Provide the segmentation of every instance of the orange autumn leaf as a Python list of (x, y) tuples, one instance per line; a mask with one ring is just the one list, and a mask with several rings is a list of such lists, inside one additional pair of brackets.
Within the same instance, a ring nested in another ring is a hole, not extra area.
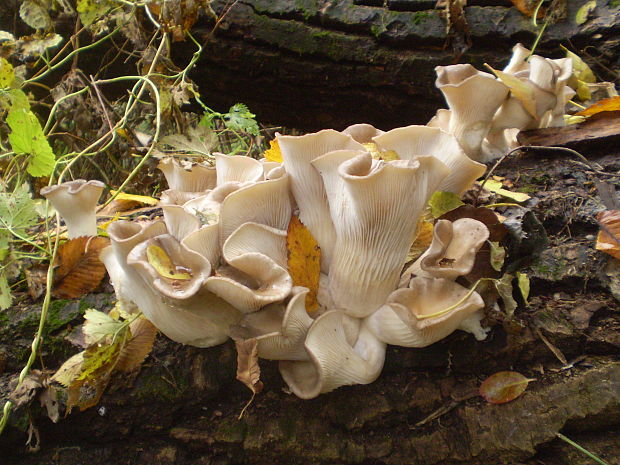
[(283, 162), (281, 151), (277, 139), (270, 140), (270, 148), (263, 153), (264, 158), (268, 161), (276, 162), (281, 163)]
[(296, 216), (292, 216), (288, 229), (287, 234), (288, 268), (294, 286), (302, 286), (308, 288), (310, 292), (306, 295), (306, 308), (309, 313), (316, 311), (319, 307), (317, 297), (319, 285), (321, 252), (317, 242), (310, 232)]
[(596, 249), (604, 252), (612, 256), (617, 259), (620, 259), (620, 210), (608, 210), (600, 212), (597, 216), (597, 219), (602, 228), (597, 236)]
[(520, 396), (526, 389), (530, 381), (534, 379), (529, 379), (517, 372), (509, 371), (502, 371), (494, 374), (487, 378), (481, 385), (479, 391), (480, 395), (489, 403), (498, 404), (510, 402)]
[(69, 299), (78, 298), (92, 291), (98, 287), (106, 272), (106, 268), (99, 258), (100, 251), (109, 244), (109, 239), (102, 237), (96, 237), (82, 236), (65, 242), (59, 247), (57, 259), (55, 264), (57, 267), (52, 294), (56, 297)]
[[(527, 0), (511, 0), (512, 4), (517, 8), (517, 10), (526, 16), (531, 18), (536, 10), (537, 4), (539, 2)], [(537, 19), (541, 19), (544, 18), (546, 12), (545, 8), (539, 8), (537, 15)]]
[(588, 117), (602, 112), (609, 111), (620, 111), (620, 96), (615, 96), (617, 97), (606, 98), (575, 114), (577, 116), (581, 116)]

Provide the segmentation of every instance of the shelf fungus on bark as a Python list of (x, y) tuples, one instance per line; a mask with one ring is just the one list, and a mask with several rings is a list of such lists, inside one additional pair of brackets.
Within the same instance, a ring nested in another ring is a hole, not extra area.
[(105, 186), (102, 182), (94, 180), (89, 181), (81, 180), (74, 180), (57, 185), (49, 186), (42, 188), (40, 192), (49, 201), (59, 214), (66, 224), (68, 237), (71, 239), (83, 236), (97, 236), (96, 211), (97, 203)]

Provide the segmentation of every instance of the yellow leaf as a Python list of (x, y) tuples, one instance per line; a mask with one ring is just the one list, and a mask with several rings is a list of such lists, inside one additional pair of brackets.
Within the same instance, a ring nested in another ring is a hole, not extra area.
[(527, 194), (518, 192), (514, 192), (504, 189), (501, 182), (489, 179), (484, 185), (484, 188), (501, 196), (509, 198), (517, 202), (524, 202), (531, 197)]
[(266, 160), (274, 162), (282, 163), (283, 159), (277, 139), (270, 140), (270, 148), (264, 152), (263, 156)]
[(147, 248), (147, 259), (149, 263), (161, 276), (172, 279), (183, 280), (187, 280), (191, 279), (191, 274), (184, 270), (180, 269), (175, 265), (173, 263), (166, 251), (162, 247), (155, 245), (149, 245)]
[(0, 88), (9, 88), (13, 83), (15, 77), (14, 72), (13, 66), (4, 58), (0, 58)]
[(525, 109), (532, 117), (537, 118), (535, 97), (533, 87), (528, 85), (520, 79), (510, 74), (497, 70), (496, 70), (489, 66), (489, 67), (493, 72), (506, 86), (510, 88), (511, 94), (518, 99)]
[(613, 97), (601, 100), (587, 108), (575, 114), (577, 116), (583, 116), (588, 117), (601, 112), (608, 111), (616, 111), (620, 110), (620, 96), (615, 96), (617, 97)]
[(580, 7), (576, 14), (575, 19), (576, 25), (580, 25), (586, 22), (591, 11), (595, 9), (597, 5), (595, 0), (591, 0)]
[(310, 232), (296, 216), (292, 216), (288, 229), (287, 235), (288, 267), (294, 286), (303, 286), (310, 290), (306, 297), (306, 308), (309, 313), (317, 310), (319, 305), (317, 298), (319, 285), (321, 252), (317, 242)]
[[(131, 194), (126, 193), (122, 192), (117, 194), (114, 200), (124, 200), (136, 202), (142, 204), (153, 206), (157, 205), (159, 201), (153, 197)], [(111, 190), (111, 195), (115, 195), (117, 191)]]
[(561, 45), (559, 46), (566, 51), (566, 57), (571, 59), (573, 67), (573, 74), (577, 79), (586, 83), (595, 83), (596, 81), (594, 74), (588, 65), (576, 54)]
[(433, 217), (438, 218), (446, 213), (451, 211), (463, 205), (464, 205), (459, 196), (451, 192), (439, 191), (435, 191), (429, 200), (428, 204), (430, 208)]
[(576, 124), (584, 122), (587, 118), (582, 116), (566, 115), (564, 115), (564, 121), (566, 125)]
[(577, 80), (577, 86), (576, 93), (579, 100), (584, 101), (590, 100), (592, 95), (591, 94), (590, 88), (588, 87), (587, 83), (581, 80)]
[(372, 142), (367, 143), (362, 144), (371, 155), (374, 159), (387, 161), (400, 160), (400, 158), (396, 152), (392, 150), (379, 151), (378, 146)]
[(426, 251), (432, 242), (433, 234), (433, 222), (422, 218), (418, 223), (416, 238), (411, 246), (407, 256), (407, 262), (417, 259), (421, 255)]

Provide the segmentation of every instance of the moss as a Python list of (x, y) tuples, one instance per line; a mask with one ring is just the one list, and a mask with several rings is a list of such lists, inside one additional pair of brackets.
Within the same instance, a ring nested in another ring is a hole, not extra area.
[(156, 401), (175, 401), (181, 398), (189, 388), (189, 382), (182, 371), (182, 367), (172, 368), (168, 371), (160, 367), (160, 369), (155, 369), (151, 371), (143, 370), (136, 382), (132, 395), (138, 399), (151, 402)]
[(416, 12), (413, 16), (412, 20), (413, 24), (418, 25), (422, 23), (432, 16), (429, 12), (421, 11), (420, 12)]
[(246, 425), (243, 421), (239, 420), (235, 417), (229, 417), (223, 419), (218, 426), (214, 436), (217, 441), (227, 443), (242, 443), (246, 434)]

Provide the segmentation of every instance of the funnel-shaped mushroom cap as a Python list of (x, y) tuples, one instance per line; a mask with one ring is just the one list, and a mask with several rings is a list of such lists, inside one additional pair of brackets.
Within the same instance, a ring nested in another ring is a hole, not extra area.
[(158, 167), (163, 173), (170, 189), (187, 192), (202, 192), (209, 189), (213, 189), (216, 185), (216, 172), (215, 168), (197, 164), (192, 164), (188, 162), (180, 162), (172, 157), (168, 157), (160, 161)]
[(261, 253), (272, 259), (275, 263), (283, 268), (287, 268), (288, 263), (286, 239), (287, 237), (287, 231), (274, 228), (258, 223), (249, 222), (243, 224), (236, 230), (230, 236), (225, 243), (224, 248), (227, 260), (233, 259), (246, 253), (253, 252)]
[(355, 141), (361, 144), (371, 143), (374, 137), (379, 136), (385, 132), (369, 124), (361, 123), (363, 124), (356, 124), (349, 126), (341, 132), (344, 134), (350, 135)]
[(324, 130), (317, 133), (300, 136), (285, 136), (278, 134), (277, 138), (283, 159), (283, 165), (290, 177), (292, 193), (299, 208), (299, 217), (301, 221), (309, 230), (317, 241), (321, 249), (321, 269), (325, 273), (329, 270), (335, 239), (335, 232), (330, 215), (328, 202), (321, 177), (311, 164), (314, 159), (334, 150), (364, 150), (363, 145), (355, 141), (351, 136), (332, 130)]
[(286, 230), (290, 219), (292, 210), (289, 194), (289, 176), (283, 171), (272, 170), (271, 175), (278, 176), (268, 180), (254, 183), (230, 193), (223, 201), (220, 210), (220, 241), (221, 245), (241, 225), (248, 222), (260, 223), (277, 229)]
[(332, 310), (318, 317), (309, 329), (306, 337), (305, 346), (310, 357), (309, 361), (281, 361), (279, 367), (282, 375), (292, 392), (302, 399), (310, 399), (316, 397), (320, 394), (331, 391), (341, 386), (357, 384), (367, 384), (373, 382), (380, 374), (385, 358), (385, 344), (377, 339), (371, 332), (362, 327), (354, 347), (347, 342), (342, 320), (343, 312), (336, 310)]
[(437, 190), (450, 192), (460, 195), (470, 187), (476, 179), (484, 174), (486, 166), (471, 159), (464, 153), (455, 137), (437, 128), (413, 125), (395, 129), (374, 138), (374, 142), (382, 149), (395, 151), (403, 159), (412, 160), (416, 157), (431, 155), (440, 160), (450, 169), (450, 173), (441, 183)]
[(462, 218), (453, 222), (446, 220), (438, 220), (433, 231), (433, 239), (431, 245), (417, 261), (403, 273), (400, 284), (403, 287), (413, 275), (430, 277), (445, 278), (454, 280), (459, 276), (464, 276), (471, 272), (477, 253), (489, 236), (488, 228), (482, 222), (469, 218)]
[[(323, 177), (329, 193), (336, 232), (335, 252), (329, 272), (329, 291), (336, 307), (345, 310), (348, 316), (363, 317), (378, 309), (396, 286), (410, 246), (420, 215), (428, 199), (449, 172), (448, 168), (435, 157), (418, 157), (414, 160), (400, 160), (389, 162), (373, 160), (367, 152), (340, 164), (337, 177), (327, 170), (333, 169), (326, 156), (315, 165)], [(339, 151), (329, 156), (340, 157)], [(339, 182), (335, 187), (327, 184), (333, 182)]]
[(253, 312), (269, 304), (283, 300), (289, 294), (292, 287), (292, 280), (286, 269), (279, 266), (270, 258), (260, 253), (251, 252), (228, 260), (224, 253), (224, 257), (230, 266), (217, 269), (219, 275), (209, 278), (206, 282), (207, 289), (225, 300), (243, 313)]
[(410, 289), (400, 289), (393, 292), (387, 303), (364, 321), (364, 325), (381, 340), (389, 344), (411, 347), (425, 347), (446, 337), (458, 328), (471, 333), (479, 340), (486, 338), (486, 332), (479, 326), (482, 315), (480, 311), (484, 306), (484, 302), (478, 293), (472, 292), (451, 280), (419, 277), (411, 280)]
[(527, 59), (531, 52), (520, 43), (518, 43), (512, 49), (513, 53), (509, 62), (507, 66), (503, 70), (503, 72), (511, 74), (515, 74), (522, 71), (526, 71), (529, 69), (529, 65)]
[[(309, 289), (297, 287), (292, 290), (293, 295), (287, 306), (286, 311), (281, 318), (278, 328), (274, 331), (256, 336), (259, 357), (272, 360), (309, 360), (309, 356), (304, 346), (307, 332), (314, 320), (308, 315), (305, 305), (305, 299)], [(268, 321), (273, 318), (273, 311), (269, 311), (264, 316), (265, 322), (261, 322), (260, 326), (268, 327)], [(247, 316), (256, 320), (255, 316), (261, 315), (262, 311)]]
[(273, 169), (280, 168), (282, 165), (278, 162), (270, 161), (264, 158), (260, 158), (259, 161), (263, 167), (264, 174), (264, 178), (265, 180), (269, 179), (269, 174)]
[(449, 127), (451, 116), (451, 111), (447, 109), (438, 109), (436, 113), (427, 124), (428, 127), (434, 127), (442, 129), (444, 131), (449, 132)]
[(165, 224), (168, 232), (178, 241), (182, 241), (185, 237), (199, 229), (201, 225), (200, 220), (194, 215), (186, 210), (183, 206), (175, 205), (163, 205), (162, 207)]
[(183, 246), (190, 250), (198, 253), (208, 260), (212, 267), (215, 268), (219, 263), (220, 258), (219, 235), (219, 224), (214, 224), (203, 226), (199, 229), (187, 235), (181, 242)]
[(163, 191), (160, 197), (159, 206), (168, 205), (177, 205), (181, 206), (189, 201), (205, 194), (201, 192), (188, 192), (180, 191), (173, 189), (168, 189)]
[(48, 186), (41, 189), (40, 194), (47, 198), (65, 222), (67, 229), (67, 234), (70, 239), (82, 236), (97, 236), (96, 213), (96, 209), (97, 203), (105, 185), (102, 182), (93, 180), (89, 181), (81, 180), (75, 180), (52, 186)]
[(214, 155), (216, 161), (217, 185), (220, 186), (229, 182), (237, 182), (241, 183), (250, 182), (255, 182), (263, 180), (263, 165), (258, 161), (250, 157), (239, 155), (231, 156), (218, 153)]
[(436, 85), (443, 94), (452, 112), (448, 131), (455, 136), (467, 155), (474, 160), (479, 159), (481, 145), (491, 126), (492, 117), (508, 95), (509, 88), (491, 74), (478, 71), (468, 63), (459, 65), (441, 66), (436, 67), (437, 76)]
[(140, 279), (136, 271), (127, 264), (127, 256), (136, 245), (152, 237), (158, 236), (166, 233), (166, 227), (162, 221), (150, 222), (132, 222), (120, 220), (112, 223), (108, 226), (107, 232), (112, 244), (101, 251), (100, 258), (107, 270), (119, 301), (126, 302), (132, 301), (132, 288)]
[[(132, 250), (127, 258), (127, 263), (139, 272), (145, 281), (151, 281), (154, 288), (163, 295), (170, 299), (183, 301), (195, 296), (204, 285), (211, 272), (211, 264), (199, 254), (188, 249), (182, 245), (172, 236), (168, 234), (164, 234), (140, 243)], [(150, 247), (157, 247), (163, 249), (173, 265), (177, 267), (183, 277), (178, 279), (165, 276), (150, 261), (148, 255)]]

